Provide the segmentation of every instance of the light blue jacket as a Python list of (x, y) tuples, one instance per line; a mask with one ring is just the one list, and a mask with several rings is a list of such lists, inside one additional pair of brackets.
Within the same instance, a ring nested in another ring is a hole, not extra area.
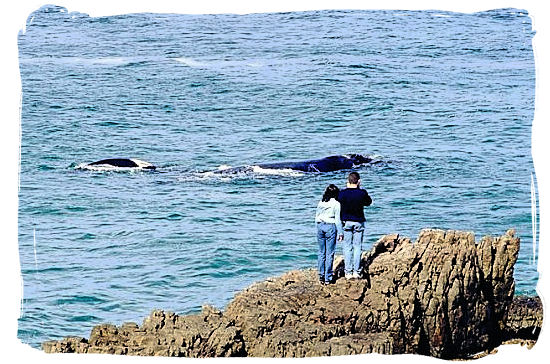
[(332, 197), (328, 202), (321, 201), (319, 202), (316, 211), (315, 222), (320, 222), (331, 223), (336, 225), (337, 233), (339, 235), (343, 235), (343, 229), (340, 214), (341, 207), (339, 202)]

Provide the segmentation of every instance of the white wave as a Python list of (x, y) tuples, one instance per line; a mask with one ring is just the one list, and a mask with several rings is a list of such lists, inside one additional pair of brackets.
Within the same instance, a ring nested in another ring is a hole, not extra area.
[(246, 166), (234, 173), (223, 173), (223, 171), (233, 168), (231, 166), (225, 165), (220, 165), (216, 171), (197, 172), (177, 177), (177, 180), (181, 182), (198, 181), (212, 180), (213, 179), (224, 182), (229, 182), (236, 179), (261, 178), (265, 176), (299, 177), (304, 175), (303, 172), (291, 169), (277, 169), (263, 168), (259, 166)]
[(99, 172), (124, 172), (141, 171), (144, 169), (137, 167), (120, 167), (108, 165), (95, 165), (91, 166), (86, 164), (81, 164), (77, 166), (76, 165), (75, 169), (92, 171)]
[(149, 168), (154, 166), (151, 163), (147, 162), (137, 159), (132, 158), (131, 160), (139, 166), (136, 168)]
[(197, 68), (206, 67), (207, 65), (207, 63), (197, 61), (191, 58), (185, 57), (181, 57), (179, 58), (173, 58), (177, 61), (186, 65), (190, 67), (199, 67)]
[[(383, 157), (382, 155), (376, 154), (366, 154), (364, 156), (374, 160), (378, 159), (382, 159)], [(349, 158), (351, 158), (352, 154), (343, 154), (342, 156)]]
[[(110, 165), (88, 165), (88, 163), (82, 163), (74, 167), (75, 170), (84, 170), (100, 172), (113, 171), (126, 171), (130, 169), (131, 168), (123, 167), (117, 167)], [(135, 167), (132, 169), (136, 169)]]
[(303, 172), (295, 170), (289, 168), (283, 169), (275, 169), (263, 168), (259, 166), (252, 166), (252, 170), (254, 173), (268, 175), (273, 175), (286, 176), (297, 177), (302, 176), (305, 174)]
[(250, 62), (245, 64), (247, 65), (247, 66), (255, 68), (258, 68), (263, 66), (263, 64), (259, 62)]
[(201, 177), (206, 177), (206, 178), (215, 176), (215, 172), (211, 171), (209, 171), (207, 172), (200, 173), (196, 176)]
[(226, 175), (217, 173), (213, 171), (209, 171), (207, 172), (198, 172), (187, 174), (182, 175), (177, 177), (177, 181), (182, 182), (206, 182), (214, 180), (216, 181), (229, 182), (236, 178), (240, 177), (242, 176), (237, 174), (233, 175)]
[(119, 65), (126, 64), (130, 63), (130, 61), (124, 58), (120, 57), (104, 57), (102, 58), (90, 59), (90, 63), (94, 64), (109, 65)]
[(432, 16), (437, 17), (443, 17), (448, 18), (452, 17), (450, 15), (442, 14), (432, 14)]
[(225, 165), (220, 165), (216, 171), (196, 172), (189, 176), (186, 176), (178, 177), (178, 180), (181, 181), (196, 180), (212, 178), (218, 177), (218, 178), (222, 179), (222, 176), (226, 177), (228, 176), (217, 173), (220, 171), (223, 171), (231, 168), (231, 166)]

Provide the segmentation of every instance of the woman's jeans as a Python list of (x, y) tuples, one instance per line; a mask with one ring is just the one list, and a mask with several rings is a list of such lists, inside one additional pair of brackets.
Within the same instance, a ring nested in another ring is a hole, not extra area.
[(335, 224), (320, 222), (317, 225), (317, 237), (319, 246), (318, 259), (318, 271), (320, 280), (326, 282), (331, 282), (333, 277), (333, 262), (335, 250), (337, 229)]
[(347, 275), (355, 273), (359, 274), (360, 270), (362, 247), (361, 247), (363, 238), (364, 228), (364, 223), (352, 221), (345, 221), (343, 226), (344, 234), (343, 245), (344, 265), (345, 274)]

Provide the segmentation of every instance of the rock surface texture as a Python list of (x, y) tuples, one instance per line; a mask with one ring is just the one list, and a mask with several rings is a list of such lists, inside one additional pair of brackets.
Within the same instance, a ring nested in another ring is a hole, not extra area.
[(343, 278), (343, 260), (338, 256), (335, 261), (336, 283), (331, 285), (319, 285), (314, 269), (294, 271), (254, 284), (236, 295), (223, 313), (206, 305), (200, 314), (184, 316), (156, 310), (140, 325), (128, 323), (121, 326), (99, 325), (93, 329), (89, 339), (73, 337), (42, 343), (45, 352), (110, 353), (116, 354), (203, 357), (236, 356), (293, 357), (358, 354), (375, 352), (385, 354), (414, 353), (443, 358), (467, 358), (500, 345), (503, 341), (513, 339), (536, 340), (542, 324), (542, 304), (538, 298), (514, 297), (513, 269), (519, 252), (519, 240), (512, 229), (500, 237), (485, 237), (476, 244), (473, 233), (456, 231), (423, 230), (415, 243), (398, 235), (388, 235), (381, 238), (370, 251), (364, 253), (362, 279), (348, 280)]

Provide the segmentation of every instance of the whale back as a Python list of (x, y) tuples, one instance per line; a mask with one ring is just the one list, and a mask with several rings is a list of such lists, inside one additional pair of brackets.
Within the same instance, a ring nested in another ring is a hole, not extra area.
[(111, 158), (97, 161), (86, 164), (81, 164), (74, 168), (79, 169), (106, 170), (115, 170), (118, 168), (125, 168), (141, 170), (155, 170), (157, 167), (148, 162), (143, 161), (138, 159), (118, 158)]
[(351, 161), (355, 164), (353, 165), (360, 165), (372, 162), (374, 160), (373, 159), (367, 156), (364, 156), (360, 154), (351, 154), (346, 156), (353, 160)]
[(109, 165), (117, 167), (124, 167), (133, 168), (138, 167), (138, 164), (134, 162), (134, 161), (130, 159), (117, 158), (114, 158), (110, 159), (105, 159), (98, 161), (90, 163), (88, 164), (91, 165)]
[[(336, 155), (314, 160), (301, 161), (285, 162), (267, 163), (259, 164), (259, 167), (269, 169), (289, 169), (307, 172), (331, 172), (333, 171), (350, 169), (372, 161), (372, 159), (359, 154), (352, 154), (350, 155)], [(237, 168), (233, 168), (225, 171), (235, 172)]]
[(339, 170), (353, 168), (354, 164), (352, 160), (344, 156), (338, 155), (334, 156), (330, 156), (322, 159), (306, 162), (309, 166), (308, 167), (308, 171), (317, 172), (329, 172)]

